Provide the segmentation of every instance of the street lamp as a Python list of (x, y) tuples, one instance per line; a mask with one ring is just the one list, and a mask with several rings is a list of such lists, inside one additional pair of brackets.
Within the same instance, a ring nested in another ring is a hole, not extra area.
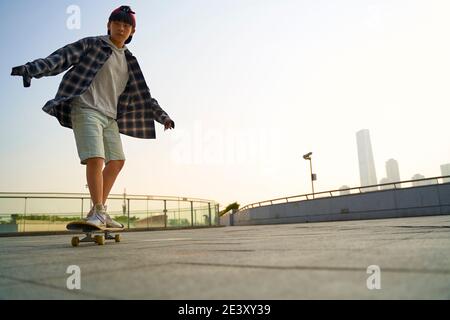
[(303, 155), (303, 158), (310, 161), (310, 165), (311, 179), (312, 188), (313, 200), (314, 198), (314, 186), (313, 181), (316, 180), (316, 174), (313, 174), (312, 171), (312, 162), (311, 158), (312, 152), (306, 153), (308, 154)]

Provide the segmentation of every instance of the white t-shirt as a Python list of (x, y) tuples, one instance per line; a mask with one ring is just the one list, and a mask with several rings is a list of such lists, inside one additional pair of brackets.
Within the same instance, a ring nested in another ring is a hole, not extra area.
[(80, 96), (73, 100), (74, 104), (95, 109), (99, 111), (103, 114), (114, 119), (117, 119), (117, 106), (119, 97), (125, 89), (129, 77), (128, 72), (128, 65), (125, 55), (126, 45), (122, 48), (117, 48), (107, 35), (105, 36), (101, 36), (101, 39), (108, 43), (113, 50), (111, 55), (95, 76), (89, 88)]

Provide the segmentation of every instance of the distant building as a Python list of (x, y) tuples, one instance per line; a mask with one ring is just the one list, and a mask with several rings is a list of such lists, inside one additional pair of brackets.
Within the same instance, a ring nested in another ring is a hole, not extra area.
[[(380, 186), (380, 190), (386, 190), (391, 189), (395, 186), (391, 185), (386, 185), (384, 186)], [(380, 180), (380, 184), (392, 183), (391, 182), (391, 181), (387, 178), (383, 178)]]
[[(369, 130), (363, 129), (356, 133), (357, 144), (359, 165), (360, 176), (360, 180), (361, 186), (377, 185), (377, 180), (375, 167), (372, 149)], [(363, 191), (374, 191), (378, 189), (375, 187), (368, 189), (363, 189)]]
[[(386, 174), (387, 174), (386, 178), (384, 178), (380, 180), (380, 184), (401, 182), (398, 163), (395, 159), (389, 159), (386, 163), (385, 165), (386, 169)], [(402, 186), (399, 184), (396, 185), (379, 187), (382, 189), (400, 188)]]
[[(421, 186), (428, 185), (434, 183), (431, 181), (413, 181), (412, 184), (414, 186)], [(425, 176), (424, 176), (420, 174), (416, 174), (410, 179), (412, 180), (416, 180), (425, 179)]]
[[(443, 164), (440, 166), (441, 170), (441, 175), (444, 176), (450, 176), (450, 163), (446, 163), (448, 164)], [(450, 182), (450, 178), (447, 178), (443, 179), (443, 182), (446, 183)]]
[(386, 163), (386, 168), (387, 178), (389, 181), (390, 182), (397, 182), (401, 181), (400, 176), (398, 162), (394, 159), (389, 159)]
[(339, 188), (340, 192), (339, 193), (342, 197), (342, 195), (346, 195), (350, 194), (350, 191), (348, 190), (350, 187), (346, 185), (344, 185)]

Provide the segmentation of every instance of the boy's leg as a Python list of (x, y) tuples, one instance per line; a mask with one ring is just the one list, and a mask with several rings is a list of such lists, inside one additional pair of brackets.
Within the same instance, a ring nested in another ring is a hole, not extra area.
[(117, 177), (124, 165), (125, 160), (110, 160), (106, 165), (103, 171), (103, 193), (102, 204), (105, 205), (107, 199), (114, 183)]
[(93, 205), (102, 204), (103, 184), (103, 178), (102, 173), (105, 155), (103, 141), (103, 129), (107, 124), (107, 118), (97, 111), (88, 107), (86, 108), (81, 102), (73, 101), (72, 104), (71, 116), (72, 126), (74, 133), (81, 164), (86, 164), (86, 177)]
[(88, 185), (92, 201), (94, 205), (99, 204), (103, 204), (102, 200), (103, 188), (103, 184), (104, 186), (102, 171), (104, 163), (104, 158), (91, 158), (87, 160), (86, 174)]
[(109, 194), (118, 175), (122, 169), (124, 165), (125, 160), (125, 156), (123, 150), (119, 129), (117, 122), (114, 119), (110, 118), (108, 120), (108, 125), (104, 128), (103, 135), (103, 141), (105, 153), (105, 159), (106, 165), (103, 171), (103, 192), (102, 203), (105, 205)]

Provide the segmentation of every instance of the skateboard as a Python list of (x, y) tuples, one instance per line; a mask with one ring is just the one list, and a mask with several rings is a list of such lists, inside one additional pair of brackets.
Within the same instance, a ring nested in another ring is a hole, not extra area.
[(71, 222), (66, 225), (67, 230), (78, 231), (87, 235), (81, 239), (77, 236), (72, 237), (71, 243), (73, 247), (77, 247), (80, 242), (93, 242), (99, 245), (104, 245), (106, 240), (115, 240), (115, 242), (120, 242), (121, 240), (120, 234), (113, 235), (112, 232), (118, 232), (124, 230), (124, 228), (109, 228), (96, 226), (82, 220)]

